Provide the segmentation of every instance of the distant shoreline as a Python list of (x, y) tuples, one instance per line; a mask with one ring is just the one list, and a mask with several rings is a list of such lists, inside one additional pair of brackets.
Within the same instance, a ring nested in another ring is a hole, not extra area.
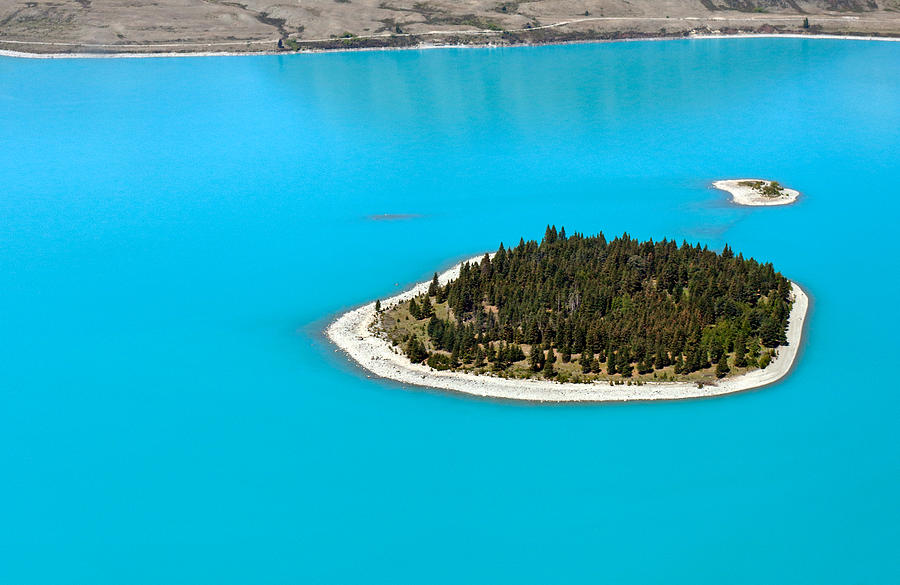
[[(189, 51), (133, 52), (60, 52), (38, 53), (0, 48), (0, 57), (31, 59), (110, 59), (133, 58), (212, 57), (275, 56), (284, 56), (310, 54), (373, 51), (395, 51), (449, 49), (521, 48), (531, 47), (598, 44), (652, 41), (750, 39), (780, 38), (789, 39), (821, 39), (865, 41), (900, 42), (900, 37), (888, 36), (866, 36), (818, 34), (775, 33), (699, 34), (677, 36), (629, 37), (609, 39), (533, 42), (511, 44), (486, 42), (465, 44), (447, 43), (421, 43), (407, 46), (385, 47), (352, 47), (330, 48), (312, 47), (298, 51), (282, 50), (238, 51)], [(146, 44), (131, 45), (135, 47), (208, 47), (218, 45), (277, 44), (277, 40), (240, 41), (217, 43), (163, 43), (158, 45)], [(0, 39), (0, 45), (17, 44), (22, 46), (49, 44), (60, 46), (85, 47), (90, 44), (68, 43), (47, 43)], [(102, 45), (112, 48), (117, 45)], [(130, 45), (122, 45), (123, 50)]]
[[(755, 370), (700, 387), (696, 384), (684, 382), (647, 382), (642, 385), (611, 385), (607, 382), (582, 383), (566, 383), (537, 379), (513, 379), (448, 371), (437, 371), (423, 364), (413, 364), (399, 348), (395, 347), (373, 326), (377, 315), (374, 302), (346, 312), (328, 325), (324, 333), (340, 350), (371, 374), (405, 384), (462, 393), (480, 397), (531, 402), (589, 402), (597, 403), (692, 399), (724, 395), (766, 386), (781, 380), (790, 372), (799, 351), (809, 304), (809, 297), (797, 284), (792, 282), (793, 305), (789, 318), (786, 336), (789, 345), (777, 347), (777, 354), (767, 368)], [(388, 308), (426, 292), (431, 280), (414, 285), (411, 289), (382, 301), (382, 308)], [(442, 285), (458, 277), (462, 261), (438, 276)], [(482, 255), (466, 261), (470, 263), (480, 261)]]

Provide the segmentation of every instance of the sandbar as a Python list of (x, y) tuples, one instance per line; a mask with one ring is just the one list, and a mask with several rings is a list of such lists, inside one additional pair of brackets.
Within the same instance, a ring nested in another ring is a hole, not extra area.
[(788, 205), (794, 203), (800, 195), (799, 191), (782, 187), (781, 195), (773, 197), (764, 195), (745, 183), (754, 182), (770, 183), (772, 181), (765, 179), (743, 179), (720, 180), (713, 182), (712, 187), (730, 193), (734, 204), (748, 206), (773, 206)]

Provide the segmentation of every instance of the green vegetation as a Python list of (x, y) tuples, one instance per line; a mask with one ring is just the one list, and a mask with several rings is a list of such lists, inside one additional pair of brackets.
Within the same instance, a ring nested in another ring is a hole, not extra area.
[[(429, 24), (433, 24), (463, 26), (470, 26), (481, 30), (502, 31), (504, 28), (494, 21), (483, 18), (472, 13), (464, 14), (452, 14), (444, 11), (439, 7), (426, 2), (420, 2), (413, 5), (414, 10), (421, 13), (425, 18), (425, 22)], [(518, 4), (510, 2), (499, 6), (494, 9), (497, 11), (503, 13), (516, 11)]]
[(520, 2), (512, 1), (507, 1), (499, 4), (493, 8), (494, 11), (506, 14), (512, 14), (517, 12), (519, 7)]
[(727, 244), (721, 254), (689, 243), (637, 241), (626, 234), (608, 243), (603, 234), (587, 237), (548, 227), (542, 243), (521, 240), (515, 248), (500, 247), (492, 259), (488, 254), (479, 262), (463, 264), (457, 279), (441, 287), (435, 274), (427, 293), (382, 312), (383, 331), (415, 362), (424, 362), (436, 369), (582, 382), (607, 380), (613, 383), (677, 380), (701, 383), (767, 366), (775, 353), (771, 350), (784, 342), (791, 305), (789, 281), (766, 264), (734, 254)]
[(739, 181), (738, 184), (742, 186), (751, 187), (762, 195), (768, 197), (778, 197), (783, 195), (784, 188), (776, 181)]

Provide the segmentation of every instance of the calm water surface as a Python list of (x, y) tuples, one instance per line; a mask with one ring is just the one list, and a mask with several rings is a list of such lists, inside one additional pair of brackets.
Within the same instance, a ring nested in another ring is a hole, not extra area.
[[(0, 59), (0, 583), (19, 584), (376, 583), (899, 584), (900, 387), (888, 376), (900, 369), (897, 220), (900, 202), (900, 43), (759, 39), (656, 42), (498, 50), (444, 50), (231, 58), (41, 61)], [(683, 238), (765, 259), (809, 290), (814, 300), (807, 343), (793, 376), (770, 389), (712, 400), (661, 404), (549, 407), (487, 402), (409, 389), (365, 377), (321, 339), (319, 331), (335, 313), (422, 279), (459, 258), (542, 234), (547, 222), (582, 232)], [(734, 208), (707, 185), (717, 177), (773, 177), (805, 194), (796, 206), (772, 209)], [(410, 215), (398, 221), (371, 221), (378, 214)]]

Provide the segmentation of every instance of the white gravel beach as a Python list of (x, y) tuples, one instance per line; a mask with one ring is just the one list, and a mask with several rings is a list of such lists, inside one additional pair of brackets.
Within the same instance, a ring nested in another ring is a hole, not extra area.
[[(237, 45), (252, 46), (277, 44), (278, 38), (204, 43), (96, 44), (67, 42), (29, 41), (0, 38), (0, 45), (25, 46), (47, 46), (56, 48), (71, 47), (82, 51), (35, 52), (26, 50), (0, 49), (0, 57), (39, 59), (147, 58), (166, 57), (209, 57), (279, 55), (283, 56), (298, 53), (267, 49), (232, 51), (223, 48)], [(692, 40), (764, 39), (774, 38), (793, 39), (870, 41), (883, 42), (900, 42), (900, 37), (885, 37), (860, 35), (814, 34), (771, 34), (749, 33), (727, 34), (698, 34), (694, 33), (685, 38)], [(425, 42), (415, 45), (396, 47), (370, 47), (323, 49), (315, 48), (305, 49), (302, 53), (420, 50), (433, 49), (469, 49), (494, 48), (498, 45), (492, 42), (461, 44)], [(681, 40), (685, 37), (654, 37), (647, 37), (606, 40), (562, 41), (548, 45), (583, 44), (603, 44), (625, 42), (670, 41)], [(509, 48), (540, 46), (544, 44), (523, 43), (518, 45), (503, 45)], [(391, 34), (378, 35), (363, 35), (364, 38), (374, 38)], [(475, 34), (498, 31), (471, 31)], [(332, 39), (320, 39), (312, 42), (324, 41)], [(222, 47), (221, 51), (212, 49)]]
[[(376, 314), (374, 302), (344, 313), (327, 327), (326, 335), (341, 350), (372, 374), (406, 384), (441, 389), (483, 397), (538, 402), (615, 402), (688, 399), (714, 396), (749, 390), (774, 383), (788, 374), (797, 356), (809, 303), (808, 297), (800, 287), (792, 282), (793, 304), (787, 332), (788, 345), (777, 348), (776, 356), (768, 367), (701, 387), (691, 383), (645, 383), (641, 385), (611, 385), (607, 382), (583, 383), (568, 383), (531, 379), (512, 379), (447, 371), (437, 371), (423, 364), (412, 364), (402, 352), (375, 330)], [(381, 302), (384, 309), (428, 291), (430, 280)], [(462, 262), (439, 275), (439, 282), (443, 284), (458, 277)], [(467, 261), (480, 261), (482, 255)]]
[(716, 181), (712, 184), (714, 188), (730, 193), (735, 204), (750, 206), (775, 206), (793, 204), (801, 193), (793, 189), (783, 188), (783, 195), (776, 197), (768, 197), (761, 194), (750, 186), (740, 184), (747, 182), (756, 182), (760, 181), (766, 183), (771, 181), (764, 179), (744, 179), (722, 180)]

